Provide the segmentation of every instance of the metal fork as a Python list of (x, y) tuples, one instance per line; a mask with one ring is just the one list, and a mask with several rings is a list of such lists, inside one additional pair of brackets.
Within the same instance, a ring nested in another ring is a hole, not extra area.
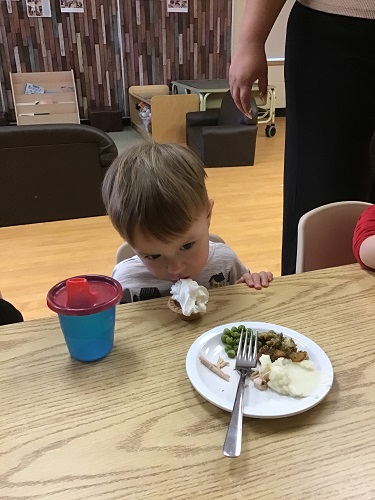
[(258, 333), (251, 330), (250, 339), (247, 330), (245, 336), (243, 330), (241, 333), (235, 364), (235, 369), (239, 372), (240, 376), (232, 413), (223, 448), (223, 454), (228, 457), (236, 457), (240, 455), (241, 451), (242, 432), (243, 410), (243, 400), (245, 384), (245, 380), (251, 369), (256, 367), (257, 361), (257, 339)]

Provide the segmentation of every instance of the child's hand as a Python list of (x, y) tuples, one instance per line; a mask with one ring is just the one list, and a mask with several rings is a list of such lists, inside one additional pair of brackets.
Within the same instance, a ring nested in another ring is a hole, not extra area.
[(248, 287), (257, 289), (258, 291), (264, 287), (268, 287), (269, 283), (273, 280), (273, 274), (267, 271), (263, 271), (259, 273), (245, 273), (240, 279), (236, 281), (236, 284), (246, 283)]

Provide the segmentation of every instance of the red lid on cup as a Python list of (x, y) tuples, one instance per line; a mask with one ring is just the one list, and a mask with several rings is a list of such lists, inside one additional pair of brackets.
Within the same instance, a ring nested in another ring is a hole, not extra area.
[(63, 280), (50, 289), (47, 295), (47, 304), (50, 309), (59, 314), (65, 315), (80, 316), (94, 314), (110, 308), (116, 305), (122, 297), (122, 288), (120, 283), (116, 280), (110, 277), (102, 275), (82, 275)]

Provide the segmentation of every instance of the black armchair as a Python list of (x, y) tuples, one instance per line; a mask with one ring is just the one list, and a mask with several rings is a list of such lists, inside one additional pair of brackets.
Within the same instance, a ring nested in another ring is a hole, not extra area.
[(206, 167), (238, 166), (253, 165), (254, 161), (256, 141), (258, 112), (255, 100), (251, 99), (252, 120), (243, 114), (236, 106), (229, 91), (224, 96), (220, 109), (197, 112), (190, 112), (186, 114), (186, 140), (188, 147), (194, 151), (201, 159)]
[(0, 127), (0, 227), (102, 215), (106, 213), (101, 194), (101, 185), (106, 171), (117, 155), (116, 145), (107, 134), (93, 127), (76, 124), (52, 124), (48, 125), (24, 125)]

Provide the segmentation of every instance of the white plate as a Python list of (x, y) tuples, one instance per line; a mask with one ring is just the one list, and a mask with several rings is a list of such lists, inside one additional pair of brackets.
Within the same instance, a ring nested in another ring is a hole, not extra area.
[[(280, 395), (270, 389), (260, 391), (254, 388), (250, 379), (244, 397), (244, 415), (256, 418), (279, 418), (294, 415), (308, 410), (321, 402), (328, 393), (333, 383), (333, 370), (331, 362), (323, 350), (313, 341), (301, 334), (283, 326), (259, 322), (244, 322), (239, 321), (218, 326), (202, 334), (191, 346), (187, 354), (186, 363), (187, 374), (191, 383), (198, 393), (211, 403), (225, 410), (232, 411), (235, 396), (239, 378), (239, 374), (234, 369), (235, 360), (227, 358), (221, 338), (224, 328), (229, 328), (242, 324), (259, 332), (273, 330), (277, 333), (282, 333), (294, 340), (299, 350), (306, 350), (310, 360), (314, 362), (316, 369), (321, 372), (320, 383), (314, 394), (308, 397), (298, 398)], [(230, 375), (230, 382), (225, 381), (211, 371), (199, 361), (200, 354), (215, 364), (220, 356), (231, 364), (223, 370)]]

